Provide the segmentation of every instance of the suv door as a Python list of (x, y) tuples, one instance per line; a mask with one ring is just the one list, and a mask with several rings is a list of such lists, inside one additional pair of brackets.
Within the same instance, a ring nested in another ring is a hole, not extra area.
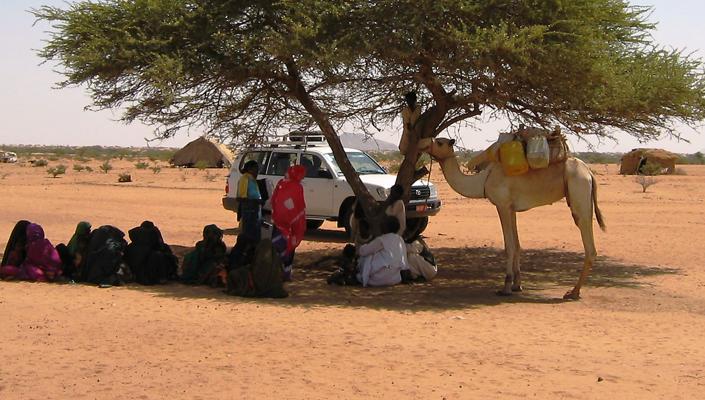
[(337, 209), (333, 210), (333, 191), (334, 181), (332, 172), (320, 155), (312, 153), (302, 153), (300, 157), (300, 164), (306, 168), (306, 175), (302, 182), (306, 204), (306, 211), (307, 217), (316, 217), (329, 218), (333, 216), (337, 216)]

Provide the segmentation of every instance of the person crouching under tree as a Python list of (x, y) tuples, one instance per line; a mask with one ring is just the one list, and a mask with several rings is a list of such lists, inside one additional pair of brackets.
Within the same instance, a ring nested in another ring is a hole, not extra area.
[(238, 201), (238, 219), (240, 222), (240, 233), (255, 242), (259, 242), (261, 235), (261, 211), (262, 199), (256, 179), (258, 174), (259, 166), (256, 160), (251, 160), (246, 162), (241, 171), (242, 175), (238, 183), (237, 197)]

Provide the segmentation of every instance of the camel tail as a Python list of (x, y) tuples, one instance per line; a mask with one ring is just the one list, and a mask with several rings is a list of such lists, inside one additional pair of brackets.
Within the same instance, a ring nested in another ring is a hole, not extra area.
[(594, 175), (590, 171), (591, 176), (592, 186), (591, 193), (592, 191), (592, 197), (596, 219), (602, 231), (606, 231), (606, 226), (603, 215), (600, 210), (598, 205), (597, 194), (597, 183)]

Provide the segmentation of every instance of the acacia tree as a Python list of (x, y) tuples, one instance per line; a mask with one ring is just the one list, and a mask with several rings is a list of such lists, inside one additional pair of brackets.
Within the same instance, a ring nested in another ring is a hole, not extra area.
[(124, 121), (142, 120), (157, 127), (156, 137), (169, 137), (185, 126), (202, 124), (213, 134), (231, 137), (237, 141), (253, 143), (279, 131), (317, 127), (327, 138), (337, 162), (369, 216), (376, 214), (375, 204), (346, 157), (336, 131), (347, 123), (373, 135), (378, 126), (388, 125), (399, 115), (401, 94), (416, 88), (427, 107), (411, 133), (413, 141), (400, 169), (398, 181), (409, 191), (417, 158), (416, 139), (431, 137), (486, 113), (503, 115), (511, 120), (547, 127), (559, 124), (569, 134), (609, 136), (617, 129), (646, 140), (665, 134), (675, 135), (674, 122), (692, 124), (705, 119), (705, 82), (700, 62), (680, 52), (655, 47), (648, 33), (654, 27), (645, 21), (649, 10), (620, 0), (531, 1), (527, 0), (378, 0), (285, 0), (277, 1), (239, 0), (104, 0), (75, 2), (62, 9), (46, 6), (32, 12), (52, 25), (51, 37), (39, 54), (48, 61), (58, 62), (67, 79), (60, 86), (83, 85), (90, 91), (95, 108), (124, 107)]

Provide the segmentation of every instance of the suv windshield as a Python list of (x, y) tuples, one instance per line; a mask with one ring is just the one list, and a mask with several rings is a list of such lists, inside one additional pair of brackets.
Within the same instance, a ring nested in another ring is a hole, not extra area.
[[(361, 175), (372, 174), (386, 174), (386, 172), (377, 162), (364, 152), (346, 152), (349, 160), (357, 173)], [(326, 153), (324, 156), (328, 162), (333, 168), (338, 176), (342, 176), (343, 174), (336, 162), (332, 153)]]

